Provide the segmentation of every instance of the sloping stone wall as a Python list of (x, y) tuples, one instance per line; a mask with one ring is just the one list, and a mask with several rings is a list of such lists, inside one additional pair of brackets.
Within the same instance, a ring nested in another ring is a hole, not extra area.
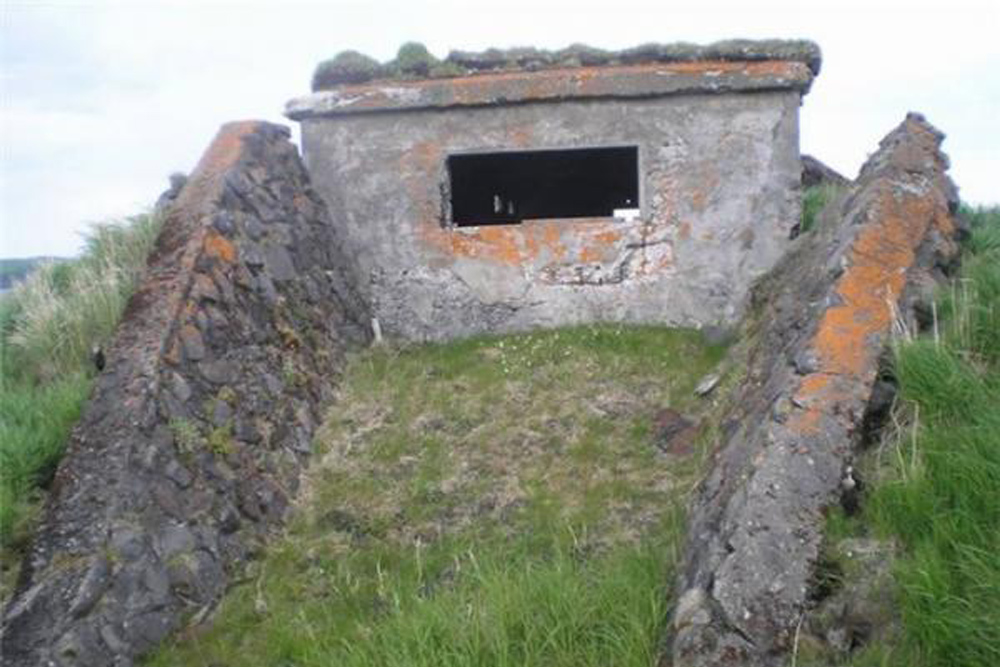
[(267, 530), (282, 521), (348, 343), (363, 336), (364, 312), (341, 277), (337, 240), (324, 203), (314, 191), (286, 128), (255, 121), (225, 125), (167, 212), (167, 218), (140, 289), (131, 300), (82, 419), (74, 431), (15, 595), (3, 617), (2, 655), (5, 665), (126, 665), (183, 623), (204, 617), (223, 593), (230, 575), (252, 553)]
[(949, 163), (939, 149), (943, 135), (913, 113), (882, 141), (879, 149), (864, 166), (853, 188), (827, 209), (816, 232), (801, 237), (790, 254), (757, 291), (756, 342), (747, 379), (722, 427), (725, 434), (712, 471), (699, 488), (691, 509), (690, 529), (673, 622), (673, 666), (784, 665), (800, 621), (809, 608), (810, 582), (820, 550), (825, 509), (839, 501), (853, 453), (863, 431), (866, 410), (896, 315), (911, 320), (927, 290), (954, 263), (956, 190), (945, 173)]

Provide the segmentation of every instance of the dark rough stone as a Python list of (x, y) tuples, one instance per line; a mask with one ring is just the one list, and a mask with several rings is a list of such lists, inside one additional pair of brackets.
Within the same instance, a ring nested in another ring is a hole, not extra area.
[(191, 396), (192, 392), (188, 383), (183, 376), (174, 372), (168, 373), (168, 382), (174, 398), (182, 403), (187, 401)]
[(862, 444), (870, 444), (876, 440), (881, 429), (888, 419), (897, 394), (897, 388), (894, 383), (880, 379), (873, 386), (866, 410), (862, 430)]
[(213, 405), (212, 416), (211, 414), (212, 423), (217, 427), (223, 427), (228, 424), (230, 424), (233, 416), (233, 411), (229, 404), (224, 401), (215, 401)]
[(677, 588), (679, 595), (672, 626), (672, 664), (699, 667), (731, 665), (772, 666), (786, 664), (800, 620), (815, 602), (809, 593), (820, 554), (825, 511), (840, 502), (846, 482), (857, 485), (849, 464), (863, 437), (865, 414), (886, 410), (887, 395), (880, 389), (872, 399), (895, 310), (908, 317), (907, 287), (934, 274), (935, 256), (955, 257), (954, 187), (946, 175), (947, 161), (939, 149), (943, 136), (920, 116), (912, 114), (882, 141), (849, 191), (840, 195), (840, 219), (799, 238), (791, 252), (755, 290), (755, 341), (746, 378), (723, 420), (741, 426), (723, 434), (713, 467), (692, 499), (686, 550)]
[(181, 524), (167, 525), (156, 539), (156, 550), (161, 559), (165, 561), (177, 554), (182, 552), (189, 551), (195, 547), (195, 539), (193, 533), (185, 526)]
[(209, 361), (201, 362), (198, 366), (202, 376), (211, 383), (219, 385), (231, 383), (239, 372), (239, 368), (235, 362), (227, 360), (213, 360)]
[(103, 594), (109, 584), (112, 570), (110, 561), (104, 556), (100, 556), (93, 561), (81, 584), (76, 596), (70, 605), (69, 612), (73, 617), (81, 617), (90, 611)]
[[(315, 392), (289, 393), (279, 380), (287, 363), (295, 364), (304, 386), (316, 386), (336, 376), (346, 347), (361, 336), (369, 317), (343, 278), (329, 279), (342, 271), (338, 240), (323, 202), (313, 190), (286, 128), (257, 121), (225, 125), (184, 187), (166, 209), (163, 229), (151, 256), (147, 275), (129, 304), (113, 342), (106, 350), (107, 370), (97, 378), (92, 398), (71, 438), (52, 485), (52, 494), (22, 569), (22, 579), (4, 612), (0, 648), (5, 665), (16, 667), (42, 665), (129, 665), (177, 627), (182, 617), (201, 614), (223, 595), (228, 577), (284, 516), (289, 502), (279, 489), (295, 488), (303, 459), (269, 448), (255, 429), (261, 414), (290, 415), (305, 402), (311, 415), (323, 413)], [(293, 258), (305, 253), (296, 238), (327, 248), (321, 263), (299, 268)], [(278, 348), (270, 335), (259, 341), (258, 333), (279, 330), (290, 340), (308, 340), (312, 344)], [(321, 299), (311, 299), (303, 285), (306, 278), (314, 284), (338, 286), (325, 289)], [(269, 286), (263, 295), (247, 287), (252, 275)], [(243, 523), (234, 507), (245, 505), (256, 521)], [(231, 424), (236, 443), (218, 436)], [(296, 316), (290, 319), (271, 304), (279, 302)], [(298, 421), (297, 430), (315, 429), (314, 421)]]
[(154, 207), (154, 211), (158, 214), (163, 215), (171, 204), (179, 197), (181, 191), (187, 182), (188, 176), (180, 172), (177, 172), (170, 175), (169, 180), (170, 185), (158, 198)]
[(278, 245), (267, 245), (264, 250), (266, 264), (270, 278), (276, 281), (286, 281), (297, 277), (297, 273), (290, 254), (284, 246)]
[(845, 186), (849, 185), (850, 181), (840, 174), (817, 159), (809, 155), (802, 155), (801, 159), (802, 165), (802, 172), (801, 183), (803, 187), (810, 187), (822, 185)]
[(164, 469), (164, 474), (181, 488), (187, 488), (194, 479), (190, 472), (176, 461), (171, 461)]
[(181, 329), (180, 336), (185, 358), (189, 361), (199, 361), (205, 357), (205, 349), (204, 342), (196, 326), (188, 325)]

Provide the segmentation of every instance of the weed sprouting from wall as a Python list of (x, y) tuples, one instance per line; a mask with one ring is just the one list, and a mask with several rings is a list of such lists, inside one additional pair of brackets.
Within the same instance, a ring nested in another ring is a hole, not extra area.
[(814, 229), (817, 223), (818, 216), (823, 209), (844, 190), (843, 186), (824, 184), (806, 188), (803, 192), (799, 233), (805, 233)]

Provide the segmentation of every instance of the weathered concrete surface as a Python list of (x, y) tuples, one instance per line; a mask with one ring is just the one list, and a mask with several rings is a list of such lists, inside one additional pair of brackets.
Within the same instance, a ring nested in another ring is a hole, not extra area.
[(130, 302), (82, 420), (75, 428), (14, 597), (3, 615), (2, 653), (5, 666), (127, 665), (187, 619), (202, 619), (222, 595), (230, 574), (250, 555), (267, 529), (282, 520), (348, 339), (361, 333), (354, 321), (359, 307), (341, 278), (337, 241), (323, 202), (313, 190), (286, 128), (257, 122), (226, 124), (171, 204), (144, 281)]
[(911, 115), (884, 140), (862, 170), (853, 189), (827, 209), (817, 231), (806, 235), (758, 291), (757, 340), (748, 378), (724, 427), (725, 434), (711, 474), (704, 480), (692, 504), (689, 536), (673, 622), (673, 666), (782, 665), (793, 644), (796, 628), (810, 607), (810, 579), (819, 553), (825, 509), (838, 502), (845, 471), (851, 460), (896, 310), (908, 317), (915, 286), (932, 279), (951, 264), (956, 253), (954, 213), (957, 194), (946, 174), (947, 158), (938, 150), (943, 136), (917, 115)]
[(709, 61), (560, 69), (532, 72), (519, 71), (486, 74), (443, 80), (397, 81), (342, 86), (291, 100), (286, 106), (285, 114), (294, 120), (368, 112), (503, 105), (531, 102), (554, 102), (570, 99), (622, 99), (684, 94), (794, 90), (807, 92), (814, 74), (805, 63), (789, 61), (737, 62)]
[[(305, 159), (318, 190), (340, 218), (356, 284), (389, 336), (422, 340), (598, 321), (692, 325), (735, 322), (743, 315), (749, 282), (770, 269), (784, 252), (800, 211), (798, 135), (799, 90), (592, 100), (569, 99), (557, 104), (523, 104), (307, 118), (302, 125)], [(638, 149), (641, 210), (638, 219), (528, 220), (521, 224), (457, 228), (449, 225), (447, 155), (466, 151), (637, 145)]]

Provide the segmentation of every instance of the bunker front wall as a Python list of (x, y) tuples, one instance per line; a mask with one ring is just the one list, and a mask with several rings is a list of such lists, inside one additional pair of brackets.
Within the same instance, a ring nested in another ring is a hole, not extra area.
[[(387, 334), (405, 339), (426, 340), (599, 321), (695, 325), (735, 323), (743, 313), (751, 281), (772, 267), (783, 252), (800, 211), (798, 128), (799, 90), (788, 89), (717, 94), (701, 93), (625, 99), (572, 99), (549, 102), (378, 111), (305, 117), (302, 123), (304, 156), (315, 185), (332, 209), (360, 291)], [(641, 213), (636, 219), (592, 218), (524, 221), (520, 224), (462, 227), (450, 225), (447, 159), (450, 154), (514, 150), (559, 149), (637, 146)]]

